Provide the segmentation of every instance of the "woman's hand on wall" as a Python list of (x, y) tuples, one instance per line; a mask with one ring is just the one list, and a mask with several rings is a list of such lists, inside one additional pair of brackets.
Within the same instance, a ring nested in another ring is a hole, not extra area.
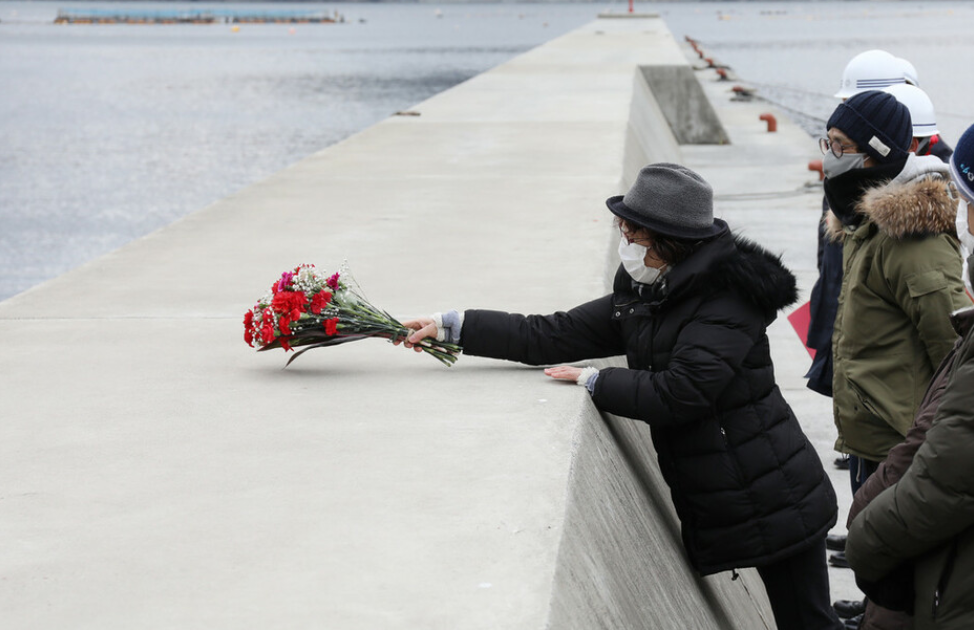
[(555, 379), (576, 382), (582, 372), (582, 368), (570, 366), (556, 366), (558, 367), (547, 368), (543, 371), (546, 375)]

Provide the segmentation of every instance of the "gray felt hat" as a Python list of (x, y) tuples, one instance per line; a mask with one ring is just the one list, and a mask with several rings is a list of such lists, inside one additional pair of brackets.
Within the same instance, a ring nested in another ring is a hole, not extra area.
[(704, 239), (718, 235), (727, 230), (726, 223), (713, 217), (713, 193), (709, 184), (695, 172), (681, 165), (669, 163), (655, 163), (642, 168), (635, 182), (626, 195), (610, 197), (606, 203), (611, 212), (619, 217), (663, 235), (685, 239)]

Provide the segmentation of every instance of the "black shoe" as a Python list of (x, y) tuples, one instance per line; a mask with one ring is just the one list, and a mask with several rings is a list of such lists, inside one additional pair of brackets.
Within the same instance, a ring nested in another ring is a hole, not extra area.
[(834, 460), (834, 464), (837, 469), (844, 470), (848, 470), (850, 466), (849, 459), (849, 455), (844, 455)]
[(857, 616), (849, 619), (844, 619), (844, 625), (846, 630), (857, 630), (860, 626), (863, 619), (863, 615), (861, 614)]
[(830, 565), (834, 567), (841, 568), (851, 568), (846, 558), (844, 551), (831, 554), (828, 561)]
[(861, 600), (839, 600), (833, 603), (833, 607), (837, 615), (842, 619), (849, 619), (858, 616), (862, 616), (865, 610), (865, 603)]
[(844, 551), (846, 542), (846, 535), (828, 535), (826, 538), (826, 545), (827, 549), (835, 551)]

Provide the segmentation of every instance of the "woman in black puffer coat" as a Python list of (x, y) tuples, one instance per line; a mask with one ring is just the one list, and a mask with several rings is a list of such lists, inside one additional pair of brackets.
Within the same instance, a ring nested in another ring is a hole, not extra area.
[(702, 575), (754, 565), (765, 583), (779, 629), (842, 628), (830, 604), (824, 538), (836, 520), (836, 498), (818, 457), (776, 385), (766, 330), (780, 309), (797, 301), (795, 279), (775, 255), (729, 232), (725, 222), (713, 219), (711, 188), (696, 173), (676, 164), (655, 164), (644, 168), (627, 196), (609, 198), (608, 207), (618, 217), (623, 234), (620, 251), (623, 263), (615, 277), (613, 293), (562, 313), (526, 316), (485, 310), (454, 311), (405, 323), (418, 331), (409, 338), (409, 345), (431, 336), (463, 343), (464, 353), (542, 366), (626, 354), (629, 368), (556, 367), (545, 370), (550, 376), (586, 386), (599, 410), (649, 423), (661, 470), (669, 486), (682, 527), (684, 545), (691, 563)]

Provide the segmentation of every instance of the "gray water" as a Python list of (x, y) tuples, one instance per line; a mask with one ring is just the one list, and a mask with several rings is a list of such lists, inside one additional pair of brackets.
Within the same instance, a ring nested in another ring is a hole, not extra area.
[[(302, 158), (552, 38), (592, 21), (600, 11), (625, 12), (627, 3), (519, 4), (347, 4), (65, 3), (0, 1), (0, 300), (16, 294), (182, 217), (269, 175)], [(974, 8), (960, 2), (638, 3), (637, 10), (660, 12), (677, 38), (690, 35), (736, 74), (735, 82), (757, 86), (763, 96), (791, 109), (812, 134), (838, 102), (832, 97), (847, 59), (862, 50), (879, 47), (911, 60), (938, 109), (941, 131), (952, 144), (974, 118), (974, 90), (964, 78), (962, 60), (970, 57)], [(142, 8), (183, 7), (257, 10), (277, 8), (344, 14), (347, 23), (315, 25), (196, 25), (53, 25), (57, 8)]]

